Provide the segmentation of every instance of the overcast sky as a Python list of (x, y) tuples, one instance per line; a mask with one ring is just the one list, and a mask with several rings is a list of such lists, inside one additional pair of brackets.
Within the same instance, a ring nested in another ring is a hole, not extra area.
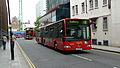
[[(37, 2), (40, 0), (22, 0), (23, 2), (23, 22), (25, 22), (29, 20), (30, 20), (31, 24), (32, 23), (36, 20), (36, 7), (35, 9)], [(19, 14), (19, 0), (9, 0), (10, 2), (10, 7), (11, 17), (17, 16), (18, 18)]]

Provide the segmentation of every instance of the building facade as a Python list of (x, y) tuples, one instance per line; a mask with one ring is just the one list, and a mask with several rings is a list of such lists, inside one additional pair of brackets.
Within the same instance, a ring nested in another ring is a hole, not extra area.
[(86, 18), (91, 20), (91, 22), (95, 24), (92, 24), (91, 29), (92, 27), (92, 42), (93, 44), (102, 45), (112, 46), (116, 46), (120, 47), (120, 41), (119, 43), (120, 37), (120, 32), (119, 28), (120, 26), (120, 22), (118, 21), (120, 21), (119, 17), (120, 19), (119, 11), (120, 11), (119, 7), (120, 9), (119, 3), (120, 1), (119, 0), (115, 1), (117, 0), (70, 0), (71, 10), (71, 18)]
[(60, 19), (66, 18), (70, 18), (70, 1), (68, 0), (47, 0), (47, 13), (45, 15), (44, 14), (40, 20), (39, 20), (41, 25), (44, 25), (49, 23), (53, 23), (55, 21), (62, 20)]
[(70, 2), (70, 0), (47, 0), (47, 11), (48, 11), (55, 7), (59, 5), (66, 4)]
[[(7, 13), (6, 0), (0, 0), (0, 40), (2, 37), (3, 33), (4, 34), (8, 35), (8, 18)], [(1, 44), (1, 40), (0, 41), (0, 46)]]
[(39, 0), (39, 1), (36, 5), (36, 19), (40, 16), (44, 16), (42, 15), (46, 14), (47, 10), (47, 7), (46, 0)]

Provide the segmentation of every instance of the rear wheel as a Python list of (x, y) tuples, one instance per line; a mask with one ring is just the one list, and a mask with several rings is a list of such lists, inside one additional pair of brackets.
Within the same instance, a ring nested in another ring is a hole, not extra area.
[(43, 45), (45, 45), (45, 38), (43, 41)]
[(57, 51), (57, 48), (58, 44), (56, 43), (55, 42), (54, 47)]

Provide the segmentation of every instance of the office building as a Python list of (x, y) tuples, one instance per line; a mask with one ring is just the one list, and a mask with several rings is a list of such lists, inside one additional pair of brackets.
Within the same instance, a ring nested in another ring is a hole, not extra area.
[(120, 47), (120, 35), (119, 37), (120, 33), (120, 28), (119, 30), (120, 24), (120, 18), (119, 20), (120, 16), (120, 11), (119, 13), (120, 9), (119, 10), (120, 6), (119, 5), (120, 1), (118, 0), (70, 0), (70, 3), (71, 7), (70, 5), (71, 11), (71, 18), (86, 18), (91, 20), (91, 22), (95, 24), (92, 24), (91, 29), (92, 27), (92, 43), (95, 44), (99, 45), (114, 46)]

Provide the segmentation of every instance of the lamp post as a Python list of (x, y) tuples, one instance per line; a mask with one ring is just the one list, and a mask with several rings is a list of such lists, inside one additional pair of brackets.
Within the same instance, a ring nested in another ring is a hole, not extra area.
[(11, 60), (14, 60), (14, 43), (12, 39), (12, 33), (13, 35), (12, 30), (12, 29), (10, 17), (10, 9), (9, 4), (9, 0), (7, 0), (8, 12), (8, 17), (9, 21), (8, 19), (9, 23), (10, 33), (10, 42), (11, 54)]

